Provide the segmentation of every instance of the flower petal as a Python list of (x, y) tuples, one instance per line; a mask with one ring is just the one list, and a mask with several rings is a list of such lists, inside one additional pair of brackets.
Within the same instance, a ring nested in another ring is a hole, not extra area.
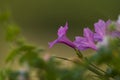
[(120, 32), (118, 31), (113, 31), (112, 33), (111, 31), (111, 36), (114, 38), (118, 37), (119, 39), (120, 37)]
[(104, 37), (106, 34), (107, 27), (108, 27), (111, 22), (109, 19), (107, 22), (106, 22), (100, 19), (97, 23), (94, 24), (95, 31), (96, 33), (94, 35), (94, 40), (97, 41), (102, 41)]
[(101, 36), (97, 33), (95, 33), (94, 36), (94, 40), (96, 41), (100, 41), (101, 42), (103, 40)]
[(84, 37), (88, 39), (89, 40), (93, 41), (94, 33), (88, 28), (84, 28)]
[(76, 37), (75, 38), (75, 39), (74, 43), (79, 50), (85, 50), (87, 45), (86, 41), (87, 43), (87, 41), (88, 40), (83, 37), (78, 36)]
[(53, 41), (48, 43), (49, 44), (49, 48), (52, 48), (57, 42), (58, 44), (58, 40), (57, 39)]
[(77, 48), (76, 47), (73, 42), (69, 40), (66, 36), (61, 36), (63, 37), (58, 37), (57, 39), (52, 42), (49, 43), (49, 48), (53, 47), (54, 45), (58, 43), (62, 43), (67, 45), (73, 48)]
[(69, 40), (66, 36), (66, 33), (68, 29), (68, 23), (66, 23), (66, 24), (63, 28), (62, 26), (58, 29), (58, 33), (56, 34), (58, 34), (58, 38), (52, 42), (49, 43), (49, 48), (54, 47), (52, 46), (58, 43), (62, 43), (67, 45), (73, 48), (75, 48), (75, 46), (73, 42)]
[(76, 46), (78, 50), (85, 50), (89, 48), (91, 48), (95, 50), (96, 50), (96, 46), (95, 46), (94, 42), (88, 40), (87, 38), (83, 37), (77, 36), (75, 39), (74, 43)]
[(64, 27), (61, 26), (58, 30), (58, 33), (57, 33), (59, 37), (63, 36), (64, 34), (65, 36), (68, 29), (68, 25), (67, 21)]

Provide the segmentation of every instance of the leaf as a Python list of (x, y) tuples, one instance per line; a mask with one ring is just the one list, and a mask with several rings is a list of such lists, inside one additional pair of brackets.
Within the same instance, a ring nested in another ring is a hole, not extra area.
[(2, 69), (1, 71), (0, 69), (0, 80), (5, 80), (5, 76)]
[(14, 24), (9, 24), (6, 31), (6, 40), (9, 42), (11, 42), (17, 39), (18, 35), (19, 37), (20, 30), (18, 26)]
[(106, 63), (104, 64), (110, 63), (113, 59), (113, 55), (110, 49), (105, 48), (107, 47), (103, 47), (101, 48), (96, 52), (98, 53), (96, 53), (92, 56), (91, 56), (89, 60), (92, 62), (96, 62), (95, 63), (100, 65), (101, 64)]
[(19, 49), (15, 49), (11, 51), (8, 55), (5, 61), (8, 63), (8, 62), (13, 61), (20, 52)]
[(8, 11), (4, 11), (6, 12), (0, 13), (0, 23), (7, 21), (8, 21), (10, 16), (10, 12)]

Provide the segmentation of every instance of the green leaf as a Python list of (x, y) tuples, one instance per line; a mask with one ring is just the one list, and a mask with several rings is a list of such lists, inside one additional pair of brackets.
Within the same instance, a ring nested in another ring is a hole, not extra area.
[(105, 64), (103, 63), (107, 64), (110, 63), (113, 59), (113, 55), (110, 49), (107, 49), (106, 47), (102, 47), (96, 52), (98, 53), (95, 53), (91, 58), (90, 56), (90, 61), (93, 62), (95, 62), (97, 64)]
[(8, 21), (10, 16), (10, 12), (9, 11), (5, 11), (7, 12), (0, 13), (0, 23)]
[(3, 70), (0, 70), (0, 80), (5, 80), (6, 77), (5, 76)]
[(17, 39), (18, 35), (19, 37), (20, 30), (18, 26), (14, 24), (9, 24), (6, 31), (6, 40), (9, 42), (11, 42)]
[(20, 52), (19, 49), (15, 49), (11, 51), (8, 55), (5, 61), (8, 63), (8, 62), (13, 61)]

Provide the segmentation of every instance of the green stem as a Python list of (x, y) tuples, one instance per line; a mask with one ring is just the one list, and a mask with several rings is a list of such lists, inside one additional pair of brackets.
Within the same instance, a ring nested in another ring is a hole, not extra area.
[[(87, 66), (86, 63), (81, 63), (71, 60), (67, 58), (60, 57), (56, 56), (53, 56), (56, 58), (68, 61), (78, 64), (81, 64), (89, 70), (99, 76), (99, 78), (107, 80), (109, 80), (109, 77), (106, 77), (104, 73), (103, 75), (103, 71), (94, 65), (92, 64), (91, 64)], [(101, 70), (102, 72), (99, 71)], [(88, 63), (88, 62), (87, 61), (87, 63)]]
[(75, 49), (77, 56), (81, 59), (83, 59), (84, 56), (82, 54), (79, 50)]
[[(106, 72), (102, 70), (90, 62), (89, 62), (87, 58), (83, 56), (81, 52), (79, 50), (75, 49), (77, 56), (84, 61), (87, 62), (87, 66), (88, 65), (87, 67), (86, 64), (86, 63), (83, 64), (86, 68), (99, 76), (102, 77), (106, 78), (105, 75), (104, 75)], [(104, 73), (104, 74), (103, 74), (103, 73)]]
[[(90, 66), (87, 66), (88, 70), (89, 70), (93, 72), (98, 75), (103, 76), (103, 74), (97, 70)], [(79, 64), (79, 63), (76, 62), (72, 60), (66, 58), (54, 56), (56, 58), (69, 61), (72, 62)], [(86, 66), (86, 64), (84, 64), (82, 65)]]
[(91, 63), (89, 64), (98, 70), (104, 73), (106, 73), (106, 72), (99, 68), (95, 65)]
[(88, 64), (89, 64), (98, 70), (104, 73), (107, 73), (92, 63), (85, 57), (84, 59), (86, 60)]
[(64, 60), (72, 62), (78, 64), (78, 62), (76, 62), (67, 58), (60, 57), (56, 56), (53, 56), (53, 57)]
[(106, 75), (102, 73), (104, 72), (101, 72), (97, 69), (92, 66), (88, 65), (88, 66), (85, 65), (87, 69), (96, 74), (97, 76), (98, 74), (98, 77), (105, 80), (109, 80), (110, 77), (104, 76)]
[(104, 76), (102, 73), (90, 66), (87, 66), (88, 70), (89, 70), (100, 76)]

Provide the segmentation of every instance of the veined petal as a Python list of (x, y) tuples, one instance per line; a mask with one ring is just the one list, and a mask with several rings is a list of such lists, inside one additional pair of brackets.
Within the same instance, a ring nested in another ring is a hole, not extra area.
[(104, 36), (106, 28), (106, 25), (104, 21), (103, 20), (99, 20), (98, 22), (94, 24), (95, 30), (95, 32), (99, 34), (99, 36), (102, 36), (100, 37)]
[(100, 19), (97, 23), (94, 24), (95, 31), (96, 33), (94, 35), (94, 40), (101, 41), (102, 41), (104, 37), (106, 34), (107, 27), (108, 27), (111, 22), (109, 19), (107, 22), (106, 22)]
[(101, 36), (97, 33), (95, 33), (94, 36), (94, 40), (97, 41), (102, 41), (103, 40)]
[(85, 46), (88, 46), (86, 42), (87, 42), (87, 39), (83, 37), (77, 36), (76, 38), (75, 36), (75, 40), (74, 43), (78, 49), (79, 50), (84, 50), (88, 48)]
[(84, 28), (84, 37), (88, 39), (89, 40), (93, 41), (94, 33), (88, 28)]
[(94, 33), (88, 28), (84, 28), (84, 37), (76, 37), (76, 38), (74, 42), (75, 46), (76, 45), (79, 50), (84, 50), (90, 48), (94, 49), (95, 51), (97, 49), (95, 44), (94, 41)]
[(89, 48), (91, 48), (95, 50), (97, 49), (95, 44), (93, 44), (95, 43), (91, 41), (85, 37), (79, 37), (78, 35), (75, 39), (74, 43), (76, 46), (78, 50), (85, 50)]
[(67, 21), (64, 27), (61, 26), (58, 30), (58, 33), (57, 33), (59, 37), (64, 36), (62, 35), (66, 35), (68, 28), (68, 24)]

